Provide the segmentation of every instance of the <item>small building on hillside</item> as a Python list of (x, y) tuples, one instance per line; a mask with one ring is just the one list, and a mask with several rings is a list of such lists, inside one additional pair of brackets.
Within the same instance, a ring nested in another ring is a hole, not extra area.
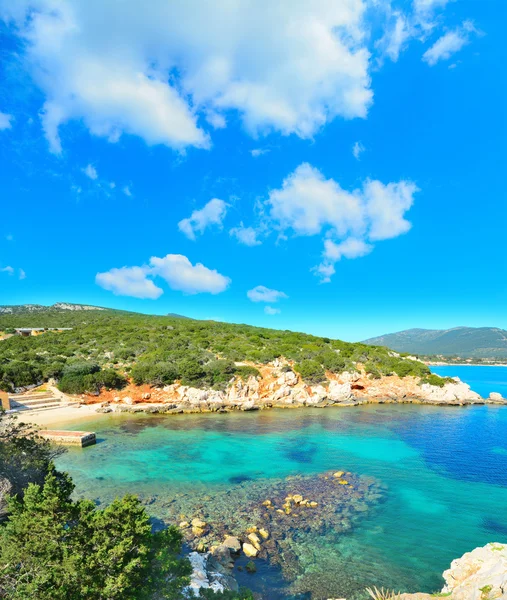
[(25, 337), (40, 335), (46, 331), (66, 331), (74, 329), (72, 328), (44, 328), (31, 327), (27, 328), (15, 328), (16, 334)]

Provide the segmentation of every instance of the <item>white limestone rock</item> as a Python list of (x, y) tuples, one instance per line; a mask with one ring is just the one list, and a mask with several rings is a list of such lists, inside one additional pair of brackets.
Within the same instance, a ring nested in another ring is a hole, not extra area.
[(349, 400), (353, 397), (352, 390), (350, 382), (343, 383), (341, 384), (336, 381), (331, 381), (329, 385), (328, 395), (329, 399), (335, 402), (340, 402)]
[(490, 543), (483, 547), (479, 547), (452, 562), (450, 568), (442, 574), (446, 584), (442, 590), (442, 594), (451, 593), (452, 600), (507, 600), (507, 544), (495, 543)]

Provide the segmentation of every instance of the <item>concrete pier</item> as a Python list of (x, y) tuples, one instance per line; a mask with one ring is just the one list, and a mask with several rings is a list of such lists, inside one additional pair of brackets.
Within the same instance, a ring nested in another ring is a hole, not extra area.
[(96, 436), (94, 432), (71, 431), (59, 430), (43, 430), (38, 432), (39, 436), (52, 442), (58, 444), (85, 447), (96, 444)]

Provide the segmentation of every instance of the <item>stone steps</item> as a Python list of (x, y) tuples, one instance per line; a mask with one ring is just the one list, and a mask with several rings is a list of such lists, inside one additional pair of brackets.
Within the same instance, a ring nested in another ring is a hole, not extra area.
[(11, 412), (35, 412), (54, 409), (66, 406), (73, 406), (79, 404), (76, 402), (69, 402), (55, 396), (54, 392), (48, 391), (43, 391), (41, 392), (25, 393), (9, 397), (11, 409)]

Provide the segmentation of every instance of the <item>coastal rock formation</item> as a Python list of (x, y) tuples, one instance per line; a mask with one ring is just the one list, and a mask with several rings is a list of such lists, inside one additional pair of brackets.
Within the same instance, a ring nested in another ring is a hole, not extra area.
[(483, 547), (479, 547), (452, 562), (450, 568), (443, 573), (443, 577), (446, 583), (440, 594), (403, 594), (399, 596), (400, 600), (431, 600), (438, 596), (447, 598), (451, 600), (507, 600), (507, 544), (495, 543), (490, 543)]
[[(250, 377), (245, 381), (238, 377), (232, 377), (224, 390), (194, 388), (176, 383), (159, 388), (128, 386), (124, 391), (111, 393), (104, 392), (95, 400), (102, 403), (99, 412), (115, 411), (164, 413), (221, 412), (232, 410), (247, 411), (273, 407), (282, 408), (340, 406), (354, 406), (367, 403), (420, 403), (440, 405), (459, 405), (488, 403), (507, 404), (500, 394), (492, 393), (488, 399), (483, 399), (466, 384), (457, 378), (440, 386), (425, 383), (416, 377), (401, 377), (394, 375), (375, 378), (363, 371), (345, 372), (338, 375), (327, 373), (327, 381), (321, 384), (309, 385), (287, 364), (277, 360), (267, 365), (257, 365), (260, 375)], [(105, 395), (111, 407), (103, 404)]]
[(452, 562), (450, 568), (442, 574), (446, 583), (442, 591), (443, 594), (452, 593), (452, 600), (488, 600), (507, 599), (507, 544), (490, 543), (485, 546), (477, 548)]

